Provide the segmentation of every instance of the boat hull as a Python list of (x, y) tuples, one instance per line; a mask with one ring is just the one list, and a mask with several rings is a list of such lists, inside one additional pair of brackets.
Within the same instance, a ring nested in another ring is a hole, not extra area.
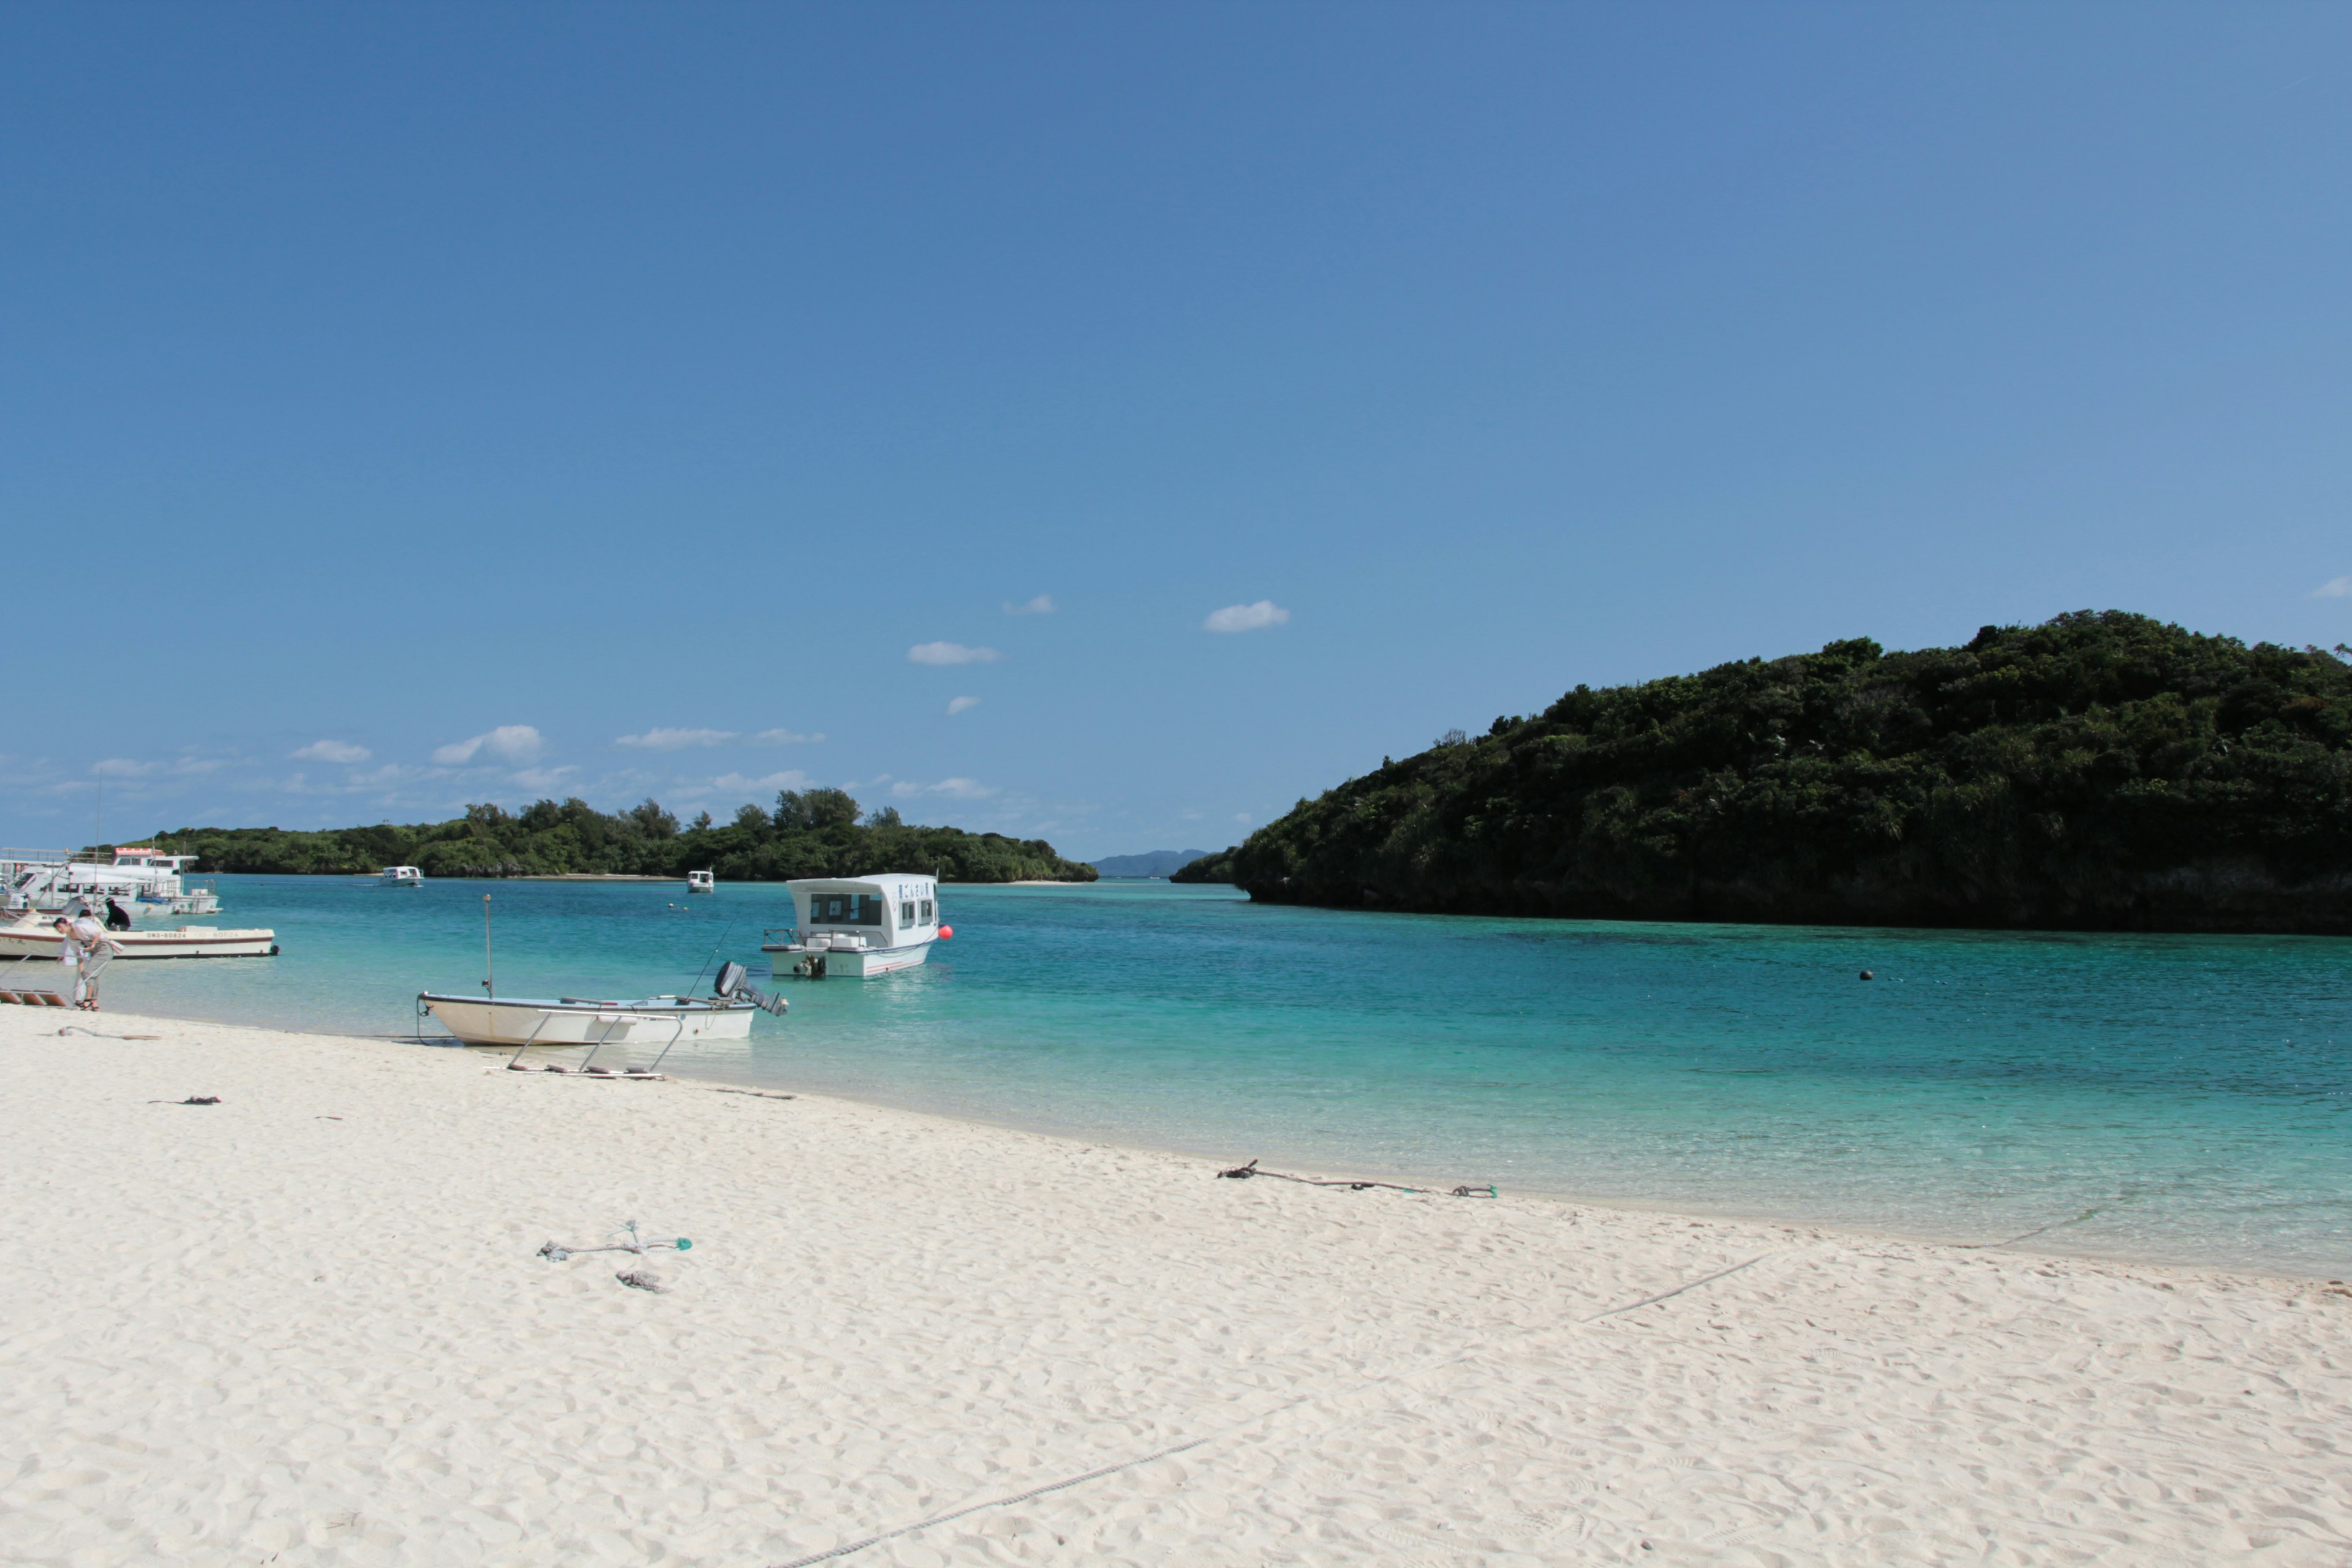
[[(272, 929), (232, 929), (183, 927), (171, 930), (115, 931), (108, 939), (117, 949), (116, 958), (125, 960), (210, 957), (275, 957), (278, 952)], [(29, 957), (58, 960), (63, 940), (52, 925), (37, 924), (0, 928), (0, 959)]]
[[(811, 950), (796, 944), (767, 944), (761, 949), (770, 958), (773, 975), (778, 979), (829, 977), (868, 978), (925, 964), (931, 942), (926, 942), (888, 949), (868, 950)], [(824, 960), (821, 969), (812, 964), (814, 960)]]
[(451, 1034), (466, 1045), (512, 1047), (523, 1046), (667, 1046), (700, 1040), (741, 1040), (750, 1038), (751, 1014), (758, 1009), (748, 1004), (707, 1005), (697, 1001), (679, 1005), (670, 999), (648, 999), (635, 1003), (478, 998), (424, 994), (418, 999)]

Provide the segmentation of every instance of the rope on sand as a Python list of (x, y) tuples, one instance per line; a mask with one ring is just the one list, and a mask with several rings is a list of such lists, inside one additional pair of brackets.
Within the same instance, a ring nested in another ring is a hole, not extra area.
[[(990, 1509), (1014, 1504), (1141, 1466), (1236, 1436), (1280, 1415), (1330, 1396), (1326, 1392), (1300, 1395), (1213, 1434), (1017, 1493), (975, 1503), (772, 1566), (775, 1568), (803, 1568), (850, 1555), (874, 1545)], [(1768, 1251), (1643, 1300), (1610, 1309), (1563, 1326), (1570, 1331), (1662, 1301), (1718, 1280), (1791, 1249)], [(1467, 1360), (1478, 1351), (1467, 1348), (1407, 1372), (1367, 1380), (1371, 1384), (1406, 1383)], [(1243, 1174), (1276, 1175), (1254, 1169), (1255, 1162), (1240, 1169)], [(1352, 1423), (1358, 1415), (1325, 1431), (1325, 1437)], [(1519, 1337), (1560, 1331), (1545, 1328)], [(1320, 1185), (1349, 1185), (1345, 1183), (1310, 1183)]]
[(80, 1036), (125, 1041), (160, 1041), (163, 1037), (149, 1034), (114, 1035), (68, 1025), (56, 1032), (58, 1037)]
[(1448, 1195), (1457, 1197), (1498, 1197), (1498, 1192), (1494, 1185), (1476, 1186), (1466, 1184), (1444, 1192), (1376, 1181), (1349, 1179), (1322, 1180), (1259, 1169), (1257, 1160), (1254, 1159), (1244, 1165), (1218, 1172), (1218, 1177), (1225, 1179), (1271, 1178), (1315, 1186), (1359, 1191), (1376, 1188), (1428, 1195)]

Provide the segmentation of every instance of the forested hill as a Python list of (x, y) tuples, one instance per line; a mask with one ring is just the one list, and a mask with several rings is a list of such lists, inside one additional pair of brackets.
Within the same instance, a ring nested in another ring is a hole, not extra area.
[(1232, 851), (1233, 879), (1259, 900), (1430, 911), (1706, 921), (2352, 933), (2352, 668), (2339, 656), (2199, 635), (2134, 614), (2078, 612), (2034, 627), (1986, 627), (1965, 647), (1887, 654), (1868, 638), (1832, 643), (1816, 654), (1728, 664), (1696, 675), (1595, 691), (1580, 686), (1536, 716), (1498, 719), (1483, 738), (1459, 736), (1302, 803)]
[(721, 880), (775, 880), (808, 877), (860, 876), (887, 871), (934, 871), (947, 881), (976, 882), (1042, 879), (1093, 881), (1093, 868), (1062, 858), (1047, 842), (904, 824), (892, 807), (868, 814), (839, 789), (780, 794), (774, 811), (747, 804), (723, 825), (704, 815), (686, 828), (653, 800), (618, 815), (601, 813), (580, 800), (541, 801), (513, 816), (495, 805), (470, 805), (465, 816), (438, 824), (321, 830), (188, 828), (158, 835), (151, 841), (166, 852), (199, 855), (201, 871), (291, 873), (369, 873), (390, 864), (414, 864), (431, 877), (493, 877), (589, 872), (682, 877), (688, 869), (712, 868)]

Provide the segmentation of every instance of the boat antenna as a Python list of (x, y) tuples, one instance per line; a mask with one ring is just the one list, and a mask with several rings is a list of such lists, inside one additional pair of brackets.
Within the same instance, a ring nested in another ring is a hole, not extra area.
[(698, 971), (688, 994), (690, 995), (698, 991), (703, 975), (709, 969), (711, 962), (715, 960), (735, 926), (740, 923), (740, 916), (730, 923)]
[(488, 976), (484, 983), (490, 998), (495, 1001), (495, 973), (491, 935), (491, 895), (485, 894), (482, 898), (484, 907), (486, 968)]

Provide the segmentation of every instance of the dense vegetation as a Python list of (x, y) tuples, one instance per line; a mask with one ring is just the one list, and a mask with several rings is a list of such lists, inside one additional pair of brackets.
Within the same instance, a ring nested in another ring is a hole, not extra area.
[(688, 869), (712, 868), (721, 880), (777, 880), (795, 878), (859, 876), (887, 871), (935, 872), (946, 881), (996, 882), (1034, 879), (1091, 882), (1097, 875), (1089, 866), (1063, 859), (1047, 842), (905, 824), (892, 807), (864, 815), (857, 802), (839, 789), (780, 794), (773, 812), (747, 804), (726, 824), (715, 824), (706, 813), (687, 828), (651, 799), (623, 814), (603, 814), (580, 800), (541, 801), (513, 816), (495, 805), (470, 805), (463, 817), (438, 824), (321, 830), (189, 828), (157, 835), (152, 842), (167, 852), (199, 855), (202, 872), (353, 873), (413, 863), (433, 878), (597, 873), (681, 877)]
[[(2352, 667), (2331, 654), (2201, 636), (2134, 614), (2078, 612), (2034, 627), (1986, 627), (1966, 647), (1888, 654), (1869, 639), (1835, 642), (1816, 654), (1732, 663), (1696, 675), (1595, 691), (1580, 686), (1536, 716), (1497, 719), (1485, 737), (1461, 735), (1301, 804), (1231, 852), (1231, 876), (1256, 900), (1412, 910), (1652, 919), (2352, 933)], [(1223, 856), (1187, 870), (1208, 880)]]
[(1237, 847), (1229, 847), (1224, 850), (1206, 854), (1190, 861), (1171, 874), (1170, 881), (1179, 883), (1229, 883), (1234, 880), (1233, 862)]

